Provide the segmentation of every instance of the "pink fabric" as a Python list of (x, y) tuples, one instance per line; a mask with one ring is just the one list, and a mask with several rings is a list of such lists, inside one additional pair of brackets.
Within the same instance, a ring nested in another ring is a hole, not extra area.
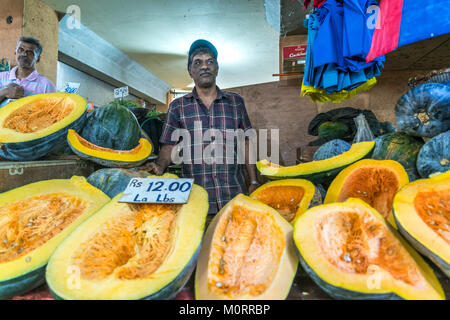
[(388, 1), (381, 1), (380, 6), (380, 12), (378, 18), (378, 23), (373, 35), (371, 48), (366, 58), (366, 62), (369, 62), (376, 58), (397, 48), (398, 44), (402, 16), (403, 0), (392, 0)]

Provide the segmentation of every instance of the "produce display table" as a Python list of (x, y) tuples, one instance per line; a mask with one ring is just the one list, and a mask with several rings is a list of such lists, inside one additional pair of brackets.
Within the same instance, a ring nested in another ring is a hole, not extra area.
[[(302, 269), (300, 265), (287, 299), (290, 300), (330, 300), (331, 298), (312, 281)], [(46, 284), (41, 286), (26, 294), (14, 297), (12, 300), (54, 300)], [(194, 300), (194, 281), (195, 273), (193, 273), (185, 286), (178, 294), (175, 298), (175, 300)], [(445, 292), (446, 299), (450, 301), (450, 279), (445, 276), (441, 271), (429, 263), (433, 268)]]
[[(8, 190), (31, 182), (49, 179), (62, 178), (70, 178), (73, 174), (87, 176), (97, 169), (94, 165), (75, 156), (63, 156), (65, 157), (47, 159), (40, 161), (20, 162), (0, 161), (0, 192)], [(332, 299), (321, 288), (316, 285), (300, 266), (299, 267), (287, 299), (292, 300), (327, 300)], [(12, 300), (54, 300), (46, 284), (43, 285), (25, 294), (13, 297)], [(183, 289), (178, 294), (175, 298), (177, 300), (193, 300), (195, 296), (194, 291), (194, 282), (195, 272), (194, 272)], [(447, 300), (450, 300), (450, 279), (445, 276), (433, 263), (424, 258), (434, 270), (444, 290)], [(212, 217), (209, 216), (206, 223), (207, 228)], [(171, 169), (175, 170), (180, 169), (173, 165)]]
[(57, 156), (35, 161), (25, 161), (21, 162), (9, 161), (0, 158), (0, 192), (4, 192), (27, 184), (39, 181), (53, 179), (67, 179), (75, 175), (87, 177), (96, 170), (98, 166), (91, 162), (82, 159), (77, 156), (66, 155), (68, 156)]
[[(313, 281), (305, 272), (300, 265), (299, 265), (290, 291), (287, 298), (289, 300), (328, 300), (333, 299), (328, 295), (319, 287)], [(46, 284), (41, 286), (26, 294), (14, 297), (13, 300), (54, 300)], [(194, 300), (195, 294), (194, 289), (195, 269), (194, 271), (183, 289), (178, 294), (175, 298), (175, 300)], [(436, 275), (444, 290), (447, 301), (450, 300), (450, 279), (444, 275), (442, 271), (435, 266), (435, 265), (424, 256), (425, 261), (432, 267)], [(205, 226), (207, 228), (213, 217), (213, 216), (208, 215)]]

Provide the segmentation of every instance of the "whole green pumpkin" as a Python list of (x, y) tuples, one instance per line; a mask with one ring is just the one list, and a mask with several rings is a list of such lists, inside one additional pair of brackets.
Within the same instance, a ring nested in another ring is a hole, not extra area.
[(141, 137), (141, 130), (138, 122), (134, 114), (128, 108), (118, 105), (108, 105), (103, 107), (97, 108), (90, 114), (81, 133), (82, 137), (95, 145), (115, 150), (131, 150), (137, 146)]
[(396, 132), (383, 135), (375, 139), (375, 145), (372, 158), (378, 160), (394, 160), (400, 163), (405, 169), (411, 182), (420, 178), (416, 168), (417, 156), (424, 143), (422, 139), (414, 137), (402, 132)]
[(415, 87), (402, 96), (397, 103), (395, 110), (396, 119), (399, 129), (411, 135), (430, 138), (435, 136), (450, 129), (450, 86), (437, 83), (428, 83)]
[(150, 174), (145, 171), (140, 171), (127, 169), (117, 168), (103, 168), (92, 173), (86, 180), (93, 186), (101, 190), (111, 198), (115, 197), (116, 195), (125, 190), (129, 182), (133, 178), (142, 178), (146, 177)]
[(313, 156), (313, 161), (328, 159), (341, 154), (347, 151), (351, 148), (351, 144), (343, 140), (338, 139), (334, 139), (324, 144), (317, 149)]
[(440, 134), (426, 142), (420, 150), (418, 155), (417, 162), (417, 169), (422, 178), (428, 178), (430, 174), (438, 172), (445, 172), (450, 170), (450, 130)]

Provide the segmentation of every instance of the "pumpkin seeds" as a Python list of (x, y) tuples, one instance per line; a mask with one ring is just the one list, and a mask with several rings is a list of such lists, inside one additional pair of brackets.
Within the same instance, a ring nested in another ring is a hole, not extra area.
[(346, 253), (344, 256), (344, 261), (349, 262), (353, 261), (352, 260), (350, 254)]

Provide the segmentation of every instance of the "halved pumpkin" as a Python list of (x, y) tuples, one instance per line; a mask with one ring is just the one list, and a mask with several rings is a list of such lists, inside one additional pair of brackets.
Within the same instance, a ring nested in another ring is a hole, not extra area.
[(353, 144), (349, 150), (338, 155), (327, 159), (297, 164), (299, 165), (285, 167), (270, 162), (266, 160), (257, 161), (257, 167), (261, 175), (267, 176), (271, 179), (298, 178), (309, 180), (315, 183), (323, 183), (327, 184), (342, 170), (347, 166), (357, 161), (369, 156), (375, 144), (374, 140), (362, 142)]
[(43, 283), (45, 279), (45, 265), (58, 244), (62, 241), (67, 234), (111, 199), (98, 189), (90, 185), (84, 177), (75, 176), (70, 179), (57, 179), (38, 182), (23, 186), (4, 193), (0, 194), (0, 298), (8, 298), (25, 292)]
[(118, 202), (123, 193), (120, 193), (94, 215), (70, 234), (60, 245), (50, 259), (46, 273), (47, 283), (54, 297), (58, 299), (96, 300), (117, 299), (172, 299), (187, 281), (195, 266), (199, 251), (208, 209), (208, 197), (206, 192), (201, 186), (193, 185), (187, 204), (131, 204)]
[(86, 113), (86, 101), (80, 95), (65, 93), (49, 93), (29, 96), (12, 102), (0, 109), (0, 156), (10, 160), (19, 161), (34, 160), (44, 156), (65, 142), (67, 130), (71, 128), (76, 130), (80, 130), (84, 124)]
[(285, 218), (288, 222), (292, 222), (295, 218), (307, 210), (315, 194), (316, 190), (315, 186), (310, 181), (302, 179), (283, 179), (285, 180), (273, 181), (264, 184), (254, 191), (250, 196), (251, 198), (262, 202), (277, 210), (279, 214)]
[(408, 175), (402, 165), (396, 161), (392, 160), (378, 160), (364, 159), (353, 164), (342, 170), (333, 181), (328, 189), (324, 204), (335, 202), (342, 202), (350, 198), (359, 198), (363, 200), (373, 207), (379, 212), (396, 228), (395, 222), (392, 212), (392, 207), (394, 196), (400, 188), (409, 182)]
[(285, 299), (289, 292), (298, 266), (298, 262), (292, 238), (292, 226), (274, 209), (261, 202), (239, 194), (224, 206), (211, 222), (206, 232), (197, 266), (195, 278), (195, 293), (196, 299), (207, 300), (233, 300), (244, 299), (253, 300), (276, 299)]
[(414, 249), (410, 247), (376, 210), (360, 199), (352, 198), (342, 203), (335, 203), (318, 206), (308, 210), (295, 221), (294, 230), (294, 240), (299, 252), (301, 265), (311, 278), (326, 292), (335, 299), (446, 299), (443, 290), (433, 271)]
[(398, 192), (394, 199), (393, 209), (396, 222), (402, 235), (420, 252), (426, 256), (432, 261), (450, 278), (450, 171), (434, 176), (429, 179), (421, 179), (406, 185)]
[(67, 136), (67, 140), (70, 147), (74, 153), (84, 159), (92, 161), (107, 167), (122, 168), (136, 167), (146, 162), (151, 153), (152, 147), (150, 142), (144, 138), (140, 138), (138, 146), (130, 150), (115, 150), (102, 147), (93, 144), (82, 137), (74, 130), (69, 130)]

